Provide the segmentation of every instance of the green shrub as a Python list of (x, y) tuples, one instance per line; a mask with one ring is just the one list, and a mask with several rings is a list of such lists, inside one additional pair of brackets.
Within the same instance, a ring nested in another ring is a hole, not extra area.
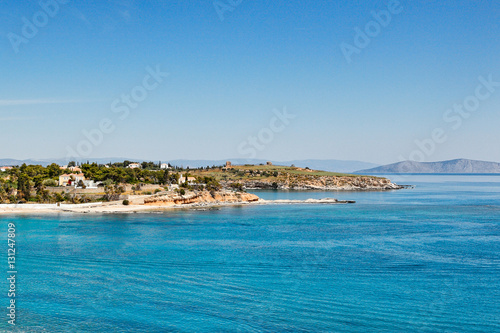
[(240, 183), (232, 183), (230, 186), (233, 190), (238, 191), (243, 191), (244, 189), (242, 184)]
[(130, 204), (129, 200), (125, 199), (125, 201), (124, 199), (122, 203), (124, 204), (122, 205), (129, 205)]
[(56, 180), (52, 179), (45, 179), (42, 183), (44, 186), (49, 187), (54, 187), (58, 186), (58, 182)]

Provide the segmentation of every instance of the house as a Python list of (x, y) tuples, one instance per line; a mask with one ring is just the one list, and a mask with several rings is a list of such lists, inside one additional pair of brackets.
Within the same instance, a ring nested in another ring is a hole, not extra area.
[(59, 186), (69, 186), (74, 185), (76, 186), (80, 180), (83, 181), (85, 180), (85, 177), (83, 173), (78, 173), (80, 174), (71, 173), (73, 174), (64, 174), (60, 176), (59, 177)]
[(3, 172), (13, 169), (13, 167), (9, 166), (2, 166), (1, 168), (0, 166), (0, 171)]
[(82, 173), (82, 171), (79, 167), (75, 166), (71, 167), (68, 168), (68, 169), (76, 173)]
[[(187, 180), (188, 184), (194, 184), (196, 182), (196, 178), (194, 177), (188, 177)], [(182, 184), (186, 182), (186, 177), (182, 176), (180, 176), (179, 181), (179, 182), (177, 183)]]
[(160, 169), (170, 169), (170, 167), (168, 163), (163, 163), (160, 165)]
[(59, 169), (64, 170), (68, 168), (68, 166), (66, 165), (62, 166), (60, 166)]
[(132, 169), (138, 168), (141, 168), (141, 165), (138, 163), (131, 163), (126, 167)]
[(268, 166), (272, 166), (273, 165), (272, 162), (268, 161), (269, 162), (266, 162), (267, 167)]

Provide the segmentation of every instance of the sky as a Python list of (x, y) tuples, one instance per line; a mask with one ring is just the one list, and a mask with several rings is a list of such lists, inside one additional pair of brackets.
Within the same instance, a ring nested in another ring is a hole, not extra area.
[(21, 159), (125, 157), (149, 160), (250, 158), (280, 160), (313, 159), (356, 160), (384, 164), (406, 160), (427, 161), (466, 158), (500, 162), (500, 150), (496, 145), (500, 140), (500, 1), (443, 1), (429, 0), (407, 1), (298, 1), (198, 0), (194, 1), (72, 0), (0, 1), (0, 157)]

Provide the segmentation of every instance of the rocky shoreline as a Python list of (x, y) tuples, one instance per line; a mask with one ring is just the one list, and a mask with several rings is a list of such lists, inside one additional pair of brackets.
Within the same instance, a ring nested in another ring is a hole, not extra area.
[(199, 203), (232, 203), (255, 202), (261, 200), (258, 196), (244, 192), (237, 192), (225, 190), (211, 192), (207, 191), (197, 191), (189, 192), (184, 195), (174, 192), (153, 195), (144, 199), (144, 205), (163, 206), (168, 206), (183, 205)]
[(226, 188), (240, 184), (245, 190), (290, 190), (307, 191), (311, 190), (322, 191), (376, 191), (397, 190), (405, 187), (392, 183), (388, 178), (369, 177), (365, 176), (355, 177), (348, 177), (344, 176), (340, 177), (332, 176), (290, 176), (275, 182), (258, 180), (247, 180), (239, 182), (235, 180), (221, 181), (221, 185)]
[(278, 205), (301, 204), (348, 204), (355, 203), (355, 201), (338, 200), (333, 198), (298, 200), (264, 200), (253, 194), (226, 190), (214, 192), (205, 191), (191, 192), (181, 196), (178, 192), (172, 192), (154, 195), (146, 197), (142, 196), (131, 197), (129, 205), (124, 205), (122, 201), (104, 202), (81, 204), (4, 204), (0, 205), (0, 215), (19, 214), (52, 214), (67, 213), (86, 214), (90, 213), (99, 214), (142, 213), (148, 213), (159, 212), (178, 209), (193, 209), (200, 210), (212, 209), (221, 207), (245, 205)]
[(73, 214), (120, 214), (143, 213), (158, 213), (182, 209), (204, 210), (217, 209), (224, 207), (248, 205), (268, 205), (313, 204), (345, 204), (356, 203), (353, 201), (348, 201), (326, 198), (324, 199), (290, 200), (260, 200), (250, 202), (246, 201), (236, 202), (199, 202), (195, 203), (167, 205), (161, 204), (123, 205), (121, 202), (84, 204), (68, 204), (59, 206), (55, 204), (4, 204), (0, 205), (0, 215), (15, 215), (22, 214), (27, 215), (62, 214), (66, 213)]
[(287, 174), (286, 177), (277, 177), (272, 180), (225, 180), (220, 182), (222, 189), (217, 191), (199, 190), (192, 189), (187, 191), (179, 189), (166, 191), (151, 195), (130, 195), (125, 201), (101, 202), (82, 204), (0, 204), (0, 215), (13, 214), (67, 213), (94, 213), (98, 214), (119, 213), (158, 212), (173, 209), (210, 209), (224, 206), (241, 205), (299, 204), (347, 204), (354, 203), (354, 201), (340, 201), (333, 198), (298, 200), (264, 200), (253, 194), (245, 192), (244, 190), (273, 190), (322, 191), (385, 191), (402, 189), (406, 187), (392, 183), (389, 179), (369, 176), (337, 176), (299, 175)]

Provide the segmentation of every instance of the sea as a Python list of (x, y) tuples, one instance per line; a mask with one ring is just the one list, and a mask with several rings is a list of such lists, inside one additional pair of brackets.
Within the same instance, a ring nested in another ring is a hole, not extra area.
[[(264, 199), (299, 199), (332, 197), (344, 200), (356, 200), (355, 204), (278, 204), (255, 206), (238, 206), (204, 210), (180, 210), (162, 213), (106, 215), (81, 214), (0, 216), (0, 266), (4, 272), (0, 288), (0, 332), (500, 332), (500, 176), (484, 175), (387, 175), (392, 181), (416, 187), (393, 191), (342, 192), (254, 191)], [(8, 239), (15, 239), (15, 265), (9, 268), (13, 254)], [(12, 286), (12, 274), (15, 278), (14, 284), (15, 296), (9, 296)], [(16, 301), (13, 321), (11, 300)]]

